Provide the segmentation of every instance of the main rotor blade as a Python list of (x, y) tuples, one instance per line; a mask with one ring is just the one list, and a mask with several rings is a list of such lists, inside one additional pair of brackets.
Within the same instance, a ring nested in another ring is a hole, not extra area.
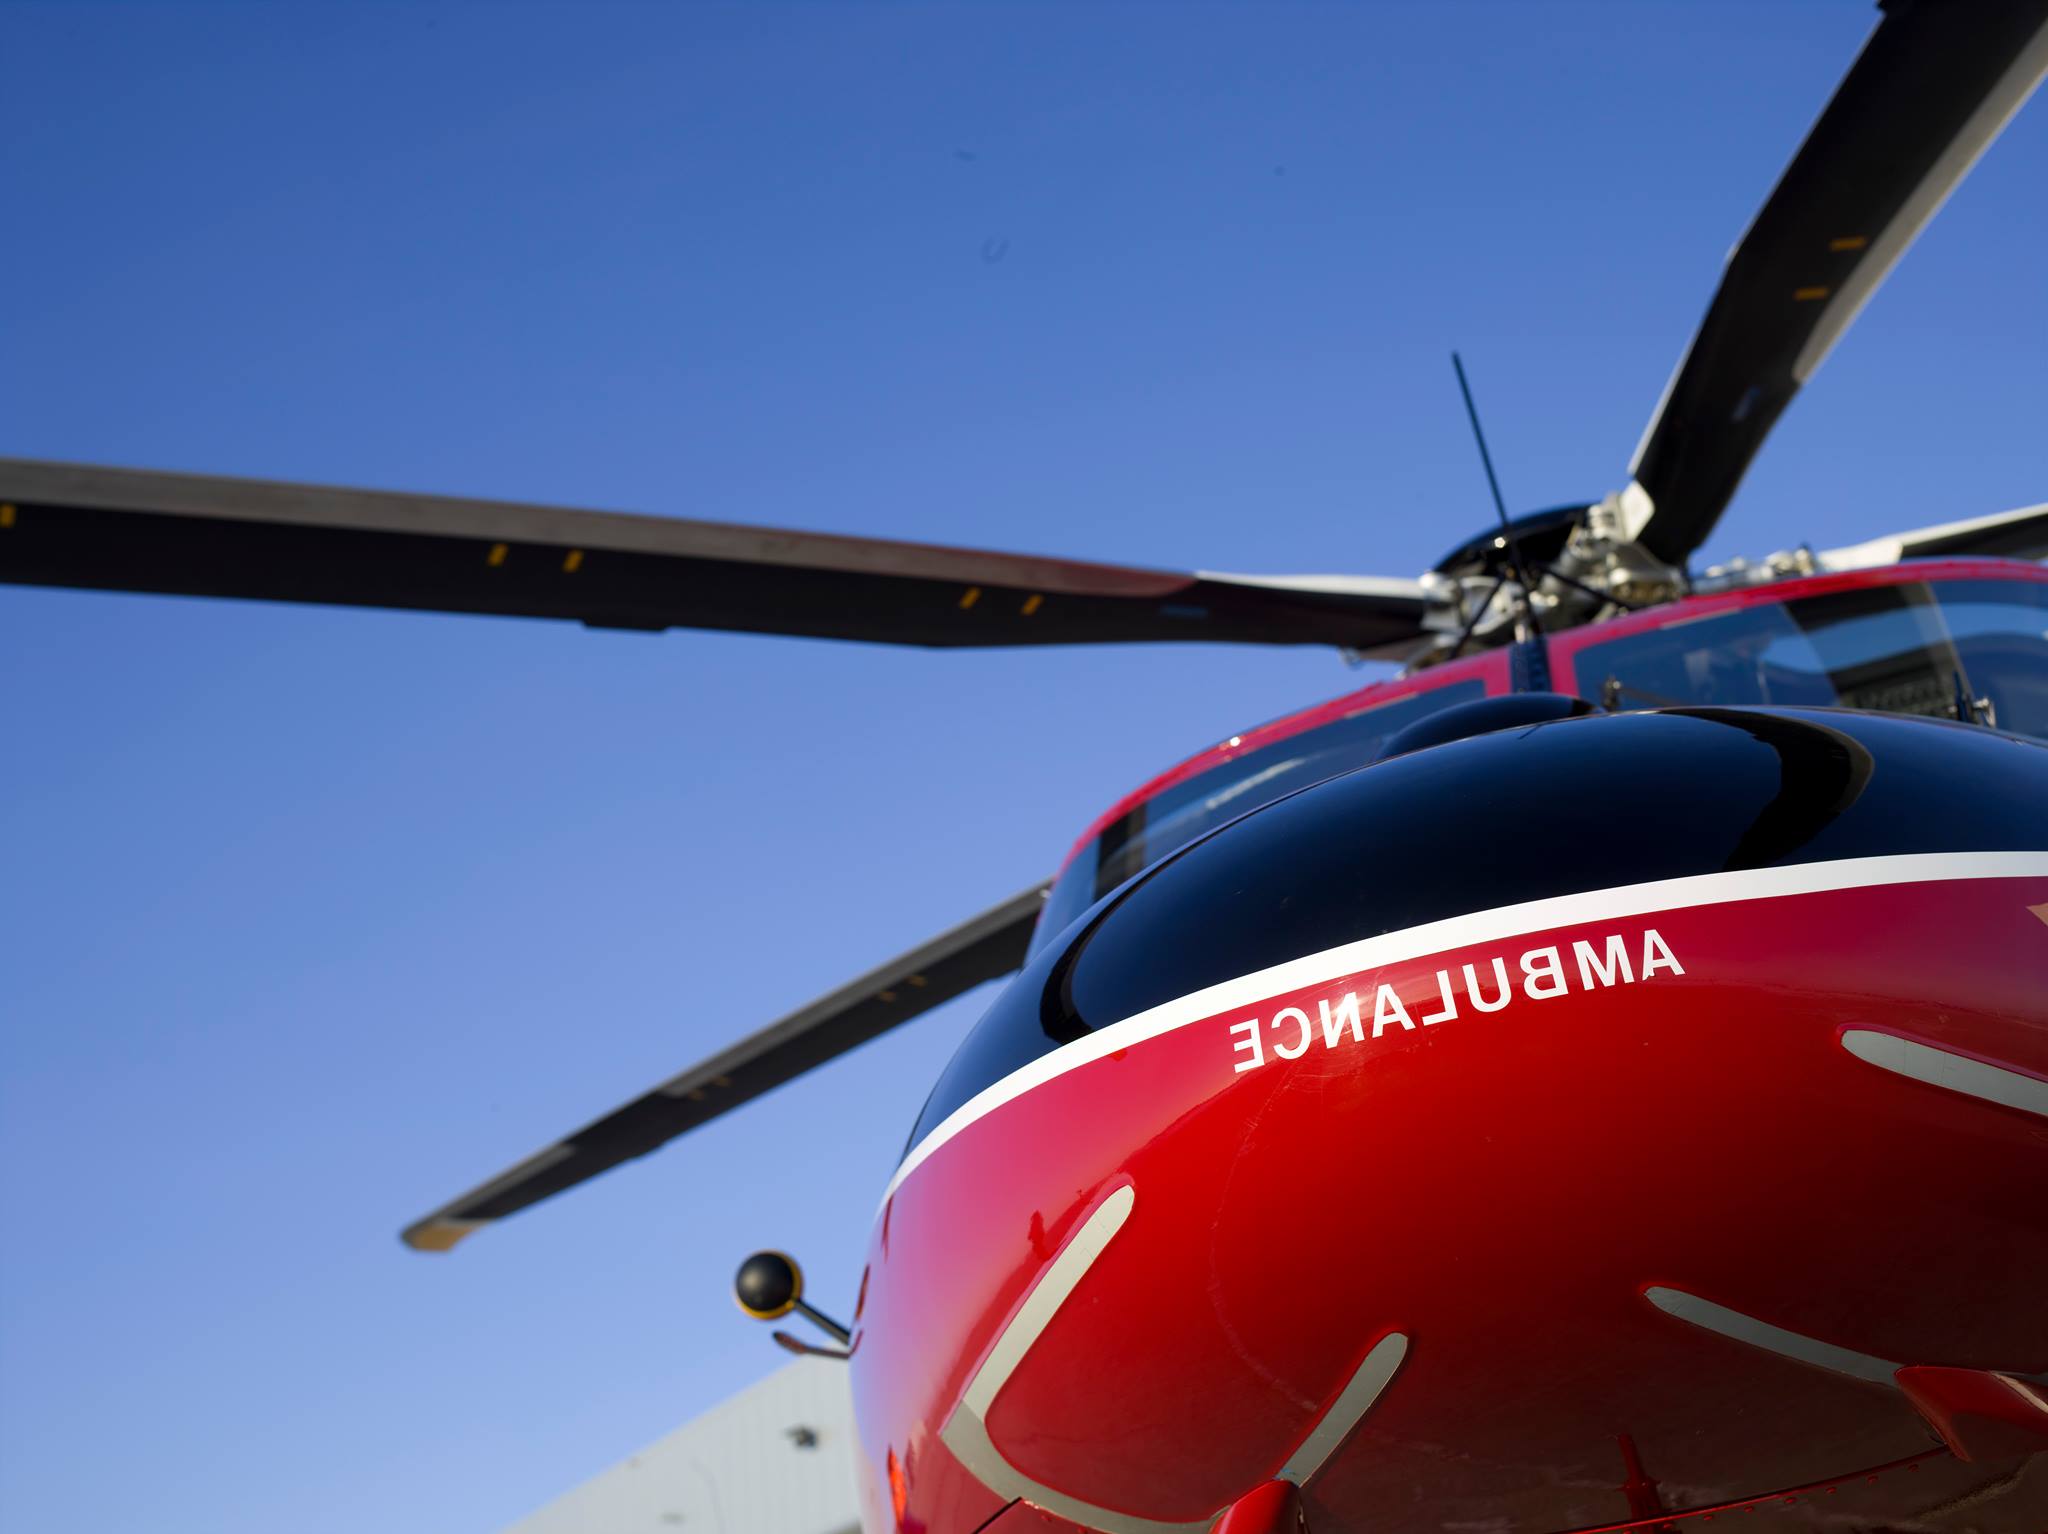
[(1727, 263), (1719, 289), (1647, 429), (1629, 469), (1653, 508), (1638, 538), (1656, 557), (1681, 566), (1709, 535), (1774, 423), (1918, 234), (2048, 70), (2048, 0), (1894, 0)]
[(571, 619), (593, 626), (643, 630), (689, 627), (932, 646), (992, 646), (1134, 641), (1219, 641), (1272, 644), (1322, 643), (1366, 652), (1402, 650), (1418, 636), (1427, 602), (1419, 582), (1342, 576), (1265, 578), (1174, 572), (769, 528), (506, 503), (0, 459), (0, 582)]
[(1910, 559), (1948, 557), (2002, 557), (2037, 560), (2048, 558), (2048, 502), (1992, 515), (1921, 528), (1819, 553), (1815, 560), (1822, 569), (1836, 571), (1894, 564)]
[(765, 1027), (406, 1227), (401, 1239), (416, 1250), (446, 1251), (471, 1232), (589, 1179), (707, 1122), (980, 984), (1019, 968), (1049, 884), (1032, 887)]

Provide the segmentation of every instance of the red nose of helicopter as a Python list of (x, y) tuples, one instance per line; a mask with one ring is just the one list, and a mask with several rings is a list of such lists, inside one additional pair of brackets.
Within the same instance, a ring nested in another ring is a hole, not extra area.
[[(1310, 1529), (1565, 1531), (1749, 1505), (1759, 1531), (1872, 1508), (1974, 1506), (1988, 1529), (2048, 1523), (2048, 1458), (2011, 1458), (2048, 1441), (2048, 909), (2048, 748), (1974, 727), (1842, 712), (1695, 709), (1568, 720), (1461, 740), (1334, 779), (1244, 817), (1116, 891), (1043, 949), (973, 1031), (928, 1103), (879, 1215), (853, 1362), (875, 1499), (901, 1527), (972, 1527), (1014, 1502), (1042, 1521), (1131, 1534), (1200, 1529), (1275, 1479), (1295, 1484)], [(889, 1339), (870, 1366), (859, 1332)]]

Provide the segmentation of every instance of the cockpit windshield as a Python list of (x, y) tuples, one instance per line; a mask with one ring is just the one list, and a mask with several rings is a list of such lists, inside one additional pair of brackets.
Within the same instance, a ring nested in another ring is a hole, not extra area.
[(1611, 709), (1708, 704), (1824, 705), (1964, 720), (2048, 738), (2048, 583), (2023, 580), (1936, 580), (1842, 590), (1744, 607), (1587, 643), (1573, 658), (1578, 691)]
[[(1703, 705), (1819, 705), (1964, 720), (2048, 739), (2048, 582), (2030, 574), (2015, 577), (1902, 581), (1758, 602), (1604, 636), (1598, 627), (1552, 641), (1578, 693), (1610, 710)], [(1244, 752), (1159, 791), (1111, 820), (1081, 848), (1053, 886), (1033, 942), (1034, 951), (1111, 889), (1212, 829), (1298, 789), (1373, 762), (1386, 738), (1429, 713), (1485, 695), (1484, 682), (1470, 678), (1413, 692)]]
[(1162, 790), (1111, 821), (1077, 853), (1052, 888), (1032, 946), (1059, 932), (1110, 889), (1217, 826), (1294, 791), (1373, 761), (1386, 738), (1430, 713), (1484, 696), (1485, 682), (1474, 678), (1441, 685), (1373, 706), (1244, 753)]

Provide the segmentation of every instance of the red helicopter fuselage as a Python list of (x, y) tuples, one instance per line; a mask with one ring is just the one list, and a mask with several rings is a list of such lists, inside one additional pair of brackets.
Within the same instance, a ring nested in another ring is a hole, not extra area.
[(1725, 1515), (1749, 1530), (2042, 1530), (2047, 1519), (2048, 1418), (2048, 747), (2023, 737), (2048, 732), (2048, 572), (1981, 559), (1896, 566), (1701, 596), (1558, 636), (1549, 647), (1556, 687), (1623, 711), (1480, 735), (1370, 765), (1394, 730), (1449, 702), (1508, 691), (1506, 656), (1490, 652), (1375, 686), (1247, 732), (1160, 775), (1088, 829), (1054, 888), (1030, 963), (969, 1037), (923, 1114), (877, 1215), (850, 1348), (869, 1534), (1245, 1529), (1510, 1534), (1700, 1527)]

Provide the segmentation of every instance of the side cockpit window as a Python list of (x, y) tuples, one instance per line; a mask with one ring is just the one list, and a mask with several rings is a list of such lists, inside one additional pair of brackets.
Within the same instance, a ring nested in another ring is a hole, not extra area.
[(1930, 584), (1980, 717), (1998, 729), (2048, 739), (2048, 582), (1978, 581), (1938, 581)]
[(1711, 705), (1831, 706), (1984, 723), (2030, 735), (2048, 731), (2048, 586), (2028, 581), (1982, 580), (1878, 585), (1756, 604), (1586, 645), (1575, 657), (1579, 691), (1610, 709)]

